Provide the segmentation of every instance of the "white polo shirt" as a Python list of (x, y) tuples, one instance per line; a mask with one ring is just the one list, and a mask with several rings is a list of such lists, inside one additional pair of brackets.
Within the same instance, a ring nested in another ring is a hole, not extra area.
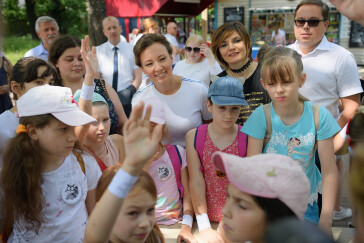
[(329, 42), (325, 35), (319, 45), (311, 52), (305, 55), (299, 50), (297, 41), (289, 47), (297, 51), (302, 57), (304, 71), (307, 76), (306, 81), (299, 91), (303, 96), (307, 98), (315, 104), (326, 107), (336, 120), (339, 120), (338, 98), (346, 97), (363, 92), (360, 81), (357, 65), (351, 52), (336, 44)]
[[(116, 47), (118, 47), (118, 86), (117, 91), (123, 90), (130, 86), (134, 80), (134, 69), (138, 68), (135, 64), (135, 60), (133, 50), (133, 45), (126, 42), (120, 41)], [(99, 71), (101, 74), (101, 78), (108, 82), (112, 87), (114, 68), (114, 45), (108, 41), (103, 44), (96, 47), (98, 61)]]

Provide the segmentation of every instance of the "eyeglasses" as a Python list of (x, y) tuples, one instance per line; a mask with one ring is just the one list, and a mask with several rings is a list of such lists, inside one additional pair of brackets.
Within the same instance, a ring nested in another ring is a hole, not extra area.
[(198, 53), (200, 52), (200, 48), (198, 47), (194, 47), (194, 48), (186, 46), (185, 49), (187, 52), (191, 52), (193, 49), (193, 52)]
[(299, 27), (303, 27), (307, 21), (308, 25), (308, 26), (312, 27), (316, 27), (318, 26), (320, 22), (325, 21), (323, 18), (322, 20), (316, 19), (311, 19), (307, 20), (303, 19), (295, 19), (294, 21), (296, 26)]

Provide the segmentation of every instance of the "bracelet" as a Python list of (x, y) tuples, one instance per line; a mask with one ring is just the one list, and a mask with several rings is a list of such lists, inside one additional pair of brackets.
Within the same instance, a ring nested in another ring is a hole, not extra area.
[(191, 216), (187, 214), (185, 214), (184, 216), (183, 214), (182, 224), (187, 225), (192, 228), (193, 220), (192, 216)]
[(84, 100), (92, 100), (95, 87), (95, 83), (94, 82), (92, 86), (89, 86), (83, 83), (81, 92), (80, 97), (81, 98)]
[(121, 169), (118, 170), (118, 171), (111, 182), (108, 187), (109, 191), (114, 195), (119, 198), (125, 198), (134, 185), (138, 178), (137, 176), (133, 176)]
[(196, 216), (197, 222), (198, 227), (199, 231), (200, 232), (208, 228), (211, 228), (211, 225), (207, 214), (206, 213), (204, 214), (198, 215)]

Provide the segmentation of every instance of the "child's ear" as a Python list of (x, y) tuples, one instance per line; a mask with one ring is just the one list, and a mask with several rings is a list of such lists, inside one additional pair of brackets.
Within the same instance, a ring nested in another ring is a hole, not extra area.
[(209, 112), (211, 113), (212, 111), (212, 105), (208, 99), (206, 101), (206, 105)]
[(11, 81), (10, 83), (10, 87), (11, 91), (17, 95), (19, 99), (19, 91), (20, 93), (22, 89), (23, 89), (20, 84), (15, 81)]
[(306, 73), (302, 73), (300, 79), (299, 87), (301, 88), (304, 84), (306, 80)]
[(264, 79), (260, 79), (261, 84), (264, 89), (266, 90), (266, 83), (262, 80)]
[(38, 141), (39, 137), (37, 129), (33, 126), (28, 124), (27, 127), (27, 132), (30, 138), (35, 141)]

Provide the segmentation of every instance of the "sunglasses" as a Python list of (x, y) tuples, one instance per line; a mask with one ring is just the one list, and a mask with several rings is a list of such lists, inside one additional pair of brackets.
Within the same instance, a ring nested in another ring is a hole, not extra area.
[(322, 22), (326, 20), (322, 19), (323, 20), (315, 19), (311, 19), (307, 20), (303, 19), (295, 19), (294, 21), (296, 26), (299, 27), (303, 27), (306, 23), (307, 21), (308, 25), (308, 26), (313, 27), (317, 27), (321, 21)]
[(187, 52), (191, 52), (193, 49), (193, 52), (198, 53), (200, 52), (200, 48), (198, 47), (194, 47), (194, 48), (186, 46), (185, 49)]

